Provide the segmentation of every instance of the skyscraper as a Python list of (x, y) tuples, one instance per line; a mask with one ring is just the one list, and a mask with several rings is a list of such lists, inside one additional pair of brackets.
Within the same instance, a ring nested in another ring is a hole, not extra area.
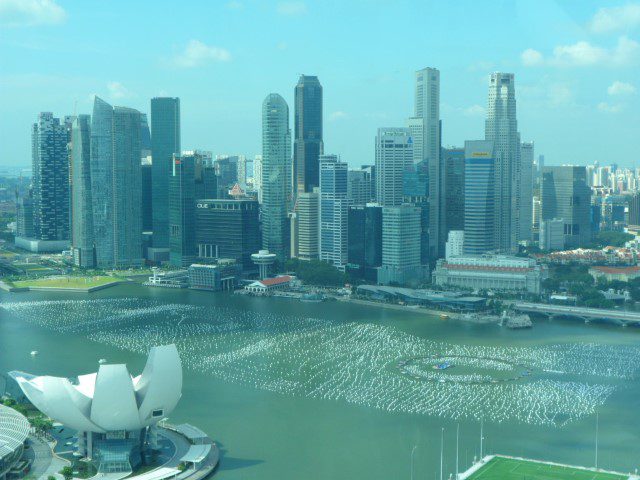
[(323, 154), (323, 89), (317, 77), (313, 76), (301, 75), (294, 91), (295, 102), (294, 149), (293, 172), (295, 193), (312, 192), (314, 187), (319, 187), (319, 156)]
[(198, 257), (202, 259), (234, 259), (243, 270), (255, 271), (256, 267), (251, 259), (251, 254), (259, 250), (260, 243), (259, 206), (257, 201), (248, 199), (220, 199), (212, 200), (207, 199), (196, 201), (196, 240)]
[(541, 221), (548, 221), (561, 218), (564, 223), (564, 246), (572, 248), (586, 246), (591, 240), (591, 220), (590, 216), (591, 190), (587, 184), (586, 171), (585, 166), (558, 166), (554, 167), (544, 167), (542, 175), (542, 185), (541, 189), (542, 203)]
[(90, 165), (93, 230), (97, 267), (124, 268), (142, 265), (142, 199), (140, 129), (141, 121), (139, 111), (124, 107), (113, 107), (98, 97), (95, 97), (91, 122), (90, 149)]
[(377, 268), (381, 266), (382, 258), (382, 207), (374, 204), (363, 206), (354, 206), (349, 208), (348, 225), (348, 267), (351, 274), (373, 283), (377, 282)]
[(533, 142), (522, 142), (520, 155), (521, 161), (521, 167), (520, 171), (521, 175), (519, 198), (519, 214), (518, 229), (519, 227), (518, 241), (532, 241), (533, 211), (533, 185), (535, 177), (533, 172), (534, 148)]
[(67, 131), (65, 125), (50, 112), (44, 112), (39, 114), (37, 123), (33, 124), (32, 135), (33, 203), (33, 219), (35, 240), (52, 241), (69, 240), (69, 168), (67, 146)]
[(496, 240), (495, 249), (504, 252), (512, 252), (516, 249), (518, 233), (518, 223), (520, 204), (520, 138), (517, 127), (515, 88), (514, 74), (508, 73), (502, 73), (496, 72), (491, 75), (489, 87), (487, 115), (485, 126), (485, 140), (493, 142), (493, 156), (495, 160), (495, 218), (494, 236)]
[(443, 170), (440, 157), (441, 153), (441, 142), (439, 107), (440, 101), (440, 71), (434, 68), (425, 68), (415, 72), (415, 93), (414, 116), (407, 122), (411, 130), (414, 144), (414, 163), (427, 162), (429, 181), (429, 256), (434, 259), (442, 255), (442, 249), (446, 241), (446, 233), (444, 229), (444, 214), (442, 202), (442, 194)]
[(151, 110), (152, 174), (153, 193), (152, 197), (153, 235), (153, 246), (155, 253), (162, 257), (167, 255), (169, 247), (169, 226), (168, 187), (173, 155), (181, 155), (180, 114), (180, 98), (164, 97), (151, 98)]
[(292, 230), (292, 256), (304, 261), (317, 260), (319, 256), (319, 188), (315, 187), (313, 192), (299, 193), (296, 202), (296, 208), (292, 220), (291, 228)]
[(380, 128), (376, 137), (375, 151), (376, 191), (376, 198), (378, 203), (383, 206), (396, 206), (402, 204), (403, 198), (403, 173), (413, 164), (413, 143), (410, 130), (406, 128)]
[(370, 171), (363, 169), (354, 170), (350, 169), (347, 174), (347, 195), (350, 206), (362, 206), (369, 202), (371, 203), (373, 186)]
[(73, 123), (71, 144), (72, 176), (72, 190), (71, 194), (72, 214), (72, 249), (74, 264), (79, 267), (88, 268), (95, 268), (95, 254), (93, 220), (90, 156), (91, 126), (91, 120), (89, 115), (79, 115)]
[(320, 161), (320, 259), (329, 263), (343, 270), (347, 262), (347, 233), (348, 212), (347, 179), (348, 165), (340, 161), (336, 155), (321, 155)]
[(140, 114), (137, 110), (125, 107), (113, 107), (113, 151), (112, 174), (113, 187), (114, 267), (119, 268), (127, 268), (133, 266), (141, 266), (143, 254), (142, 249), (142, 186), (140, 128)]
[(445, 231), (449, 240), (449, 231), (459, 231), (464, 230), (464, 204), (465, 158), (465, 148), (451, 148), (449, 149), (442, 149), (442, 163), (444, 167), (444, 187), (441, 193), (442, 198), (442, 202), (445, 206), (444, 211), (446, 215), (444, 219)]
[(421, 208), (407, 204), (395, 207), (384, 207), (382, 213), (383, 222), (382, 227), (382, 266), (378, 268), (378, 283), (382, 284), (419, 285), (424, 278), (425, 270), (421, 263)]
[(291, 132), (289, 128), (289, 111), (287, 103), (279, 94), (271, 93), (265, 99), (262, 106), (262, 158), (260, 171), (262, 198), (262, 248), (275, 253), (280, 261), (286, 260), (289, 255), (289, 236), (288, 213), (292, 188), (291, 183)]
[(493, 145), (491, 141), (465, 141), (465, 143), (464, 218), (464, 254), (478, 255), (495, 250), (497, 240), (494, 236), (495, 214), (495, 163)]
[(173, 156), (171, 175), (169, 181), (169, 220), (170, 242), (170, 263), (175, 266), (186, 267), (195, 262), (196, 254), (196, 227), (195, 204), (196, 200), (195, 189), (195, 157), (191, 155), (185, 155), (181, 157)]

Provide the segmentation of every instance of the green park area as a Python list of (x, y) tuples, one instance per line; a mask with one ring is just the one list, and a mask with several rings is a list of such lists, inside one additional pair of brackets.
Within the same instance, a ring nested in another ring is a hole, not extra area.
[(58, 276), (52, 277), (24, 280), (20, 280), (12, 282), (13, 286), (20, 288), (32, 287), (55, 288), (82, 289), (87, 289), (103, 285), (120, 280), (116, 277), (108, 276)]
[(539, 462), (501, 457), (496, 457), (491, 460), (483, 467), (468, 478), (468, 480), (561, 480), (565, 479), (576, 480), (626, 480), (629, 476), (598, 472), (566, 466), (551, 465)]

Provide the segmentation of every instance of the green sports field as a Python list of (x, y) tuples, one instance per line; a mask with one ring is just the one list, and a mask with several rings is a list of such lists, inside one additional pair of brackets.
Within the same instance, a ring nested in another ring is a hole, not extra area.
[(577, 480), (627, 480), (627, 476), (587, 471), (574, 468), (550, 465), (536, 462), (499, 457), (495, 457), (482, 468), (470, 477), (469, 480), (562, 480), (566, 479)]

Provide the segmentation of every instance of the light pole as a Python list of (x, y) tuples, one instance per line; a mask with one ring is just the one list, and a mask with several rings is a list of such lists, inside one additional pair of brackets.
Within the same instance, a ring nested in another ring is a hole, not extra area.
[(411, 480), (415, 479), (414, 478), (414, 461), (413, 463), (414, 458), (414, 454), (417, 447), (417, 445), (414, 445), (412, 449), (410, 458), (411, 476)]
[(440, 465), (440, 480), (443, 480), (443, 463), (444, 443), (444, 428), (442, 428), (441, 431), (441, 446)]
[(599, 425), (599, 413), (597, 413), (596, 416), (596, 428), (595, 449), (595, 467), (597, 470), (598, 466), (598, 445)]
[(459, 480), (459, 423), (457, 424), (456, 437), (456, 473), (455, 480)]

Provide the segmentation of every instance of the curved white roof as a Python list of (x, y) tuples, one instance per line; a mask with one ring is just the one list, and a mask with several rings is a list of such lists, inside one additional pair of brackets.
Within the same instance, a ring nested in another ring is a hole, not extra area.
[(22, 445), (29, 435), (30, 425), (28, 421), (22, 414), (11, 408), (0, 405), (0, 460), (14, 453)]
[(66, 378), (46, 376), (37, 377), (19, 372), (10, 373), (16, 380), (29, 400), (41, 411), (53, 419), (71, 428), (81, 431), (89, 431), (101, 433), (117, 430), (137, 430), (157, 422), (172, 412), (181, 396), (182, 384), (182, 371), (181, 362), (175, 345), (152, 347), (143, 373), (133, 379), (125, 364), (101, 365), (98, 372), (79, 376), (77, 384), (73, 384)]

